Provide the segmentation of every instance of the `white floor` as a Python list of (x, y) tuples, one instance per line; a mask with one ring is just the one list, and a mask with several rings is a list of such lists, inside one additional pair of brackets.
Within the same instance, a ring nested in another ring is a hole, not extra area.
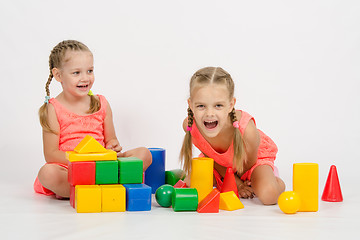
[[(3, 194), (0, 200), (0, 217), (1, 239), (149, 239), (246, 239), (341, 239), (345, 237), (349, 239), (355, 239), (360, 226), (358, 222), (360, 197), (359, 191), (349, 194), (343, 192), (344, 202), (339, 203), (319, 202), (319, 212), (304, 212), (288, 215), (282, 213), (278, 206), (264, 206), (256, 199), (251, 200), (241, 199), (246, 208), (230, 212), (221, 210), (219, 214), (200, 214), (196, 212), (175, 212), (170, 208), (162, 208), (153, 200), (151, 211), (143, 212), (101, 213), (79, 214), (70, 206), (68, 200), (59, 200), (34, 193), (30, 184), (24, 185), (16, 185), (0, 184), (0, 189)], [(348, 187), (345, 189), (357, 189)]]

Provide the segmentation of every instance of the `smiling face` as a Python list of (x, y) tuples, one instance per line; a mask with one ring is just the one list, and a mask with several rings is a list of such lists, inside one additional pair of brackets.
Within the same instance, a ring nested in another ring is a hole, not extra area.
[(93, 68), (94, 70), (93, 61), (93, 56), (91, 52), (87, 51), (78, 51), (68, 50), (65, 55), (64, 60), (60, 68), (55, 68), (52, 70), (54, 76), (56, 80), (62, 84), (63, 92), (65, 95), (70, 96), (77, 98), (86, 96), (91, 88), (94, 82), (94, 77)]
[(229, 118), (229, 114), (232, 110), (235, 104), (235, 98), (229, 96), (229, 92), (225, 84), (206, 84), (197, 87), (191, 92), (191, 96), (188, 101), (189, 106), (193, 112), (195, 121), (198, 128), (202, 134), (209, 138), (215, 137), (223, 130), (228, 127), (232, 127), (231, 122)]

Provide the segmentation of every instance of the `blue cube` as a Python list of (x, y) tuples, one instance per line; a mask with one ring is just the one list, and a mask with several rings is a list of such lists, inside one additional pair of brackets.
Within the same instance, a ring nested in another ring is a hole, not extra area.
[(123, 185), (126, 189), (126, 210), (129, 211), (150, 211), (151, 209), (151, 205), (152, 191), (151, 187), (148, 186), (144, 184), (123, 184)]

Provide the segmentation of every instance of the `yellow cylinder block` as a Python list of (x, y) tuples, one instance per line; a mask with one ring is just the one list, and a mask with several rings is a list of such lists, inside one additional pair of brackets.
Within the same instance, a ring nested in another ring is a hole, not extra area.
[(213, 189), (213, 168), (214, 162), (212, 158), (208, 158), (202, 157), (204, 158), (196, 158), (192, 159), (191, 169), (190, 180), (190, 188), (196, 188), (198, 192), (198, 200), (199, 202), (205, 198)]

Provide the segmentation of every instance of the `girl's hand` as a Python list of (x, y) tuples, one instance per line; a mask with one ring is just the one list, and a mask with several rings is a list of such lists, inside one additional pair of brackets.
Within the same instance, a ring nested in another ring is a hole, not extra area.
[(247, 180), (248, 181), (242, 182), (242, 181), (237, 184), (238, 192), (240, 197), (245, 198), (251, 198), (251, 200), (254, 196), (255, 195), (253, 190), (251, 186), (251, 182)]
[(106, 145), (106, 149), (110, 149), (116, 152), (118, 157), (122, 157), (123, 155), (123, 153), (121, 153), (122, 149), (122, 148), (119, 143), (118, 140), (114, 139), (112, 140), (110, 140)]

